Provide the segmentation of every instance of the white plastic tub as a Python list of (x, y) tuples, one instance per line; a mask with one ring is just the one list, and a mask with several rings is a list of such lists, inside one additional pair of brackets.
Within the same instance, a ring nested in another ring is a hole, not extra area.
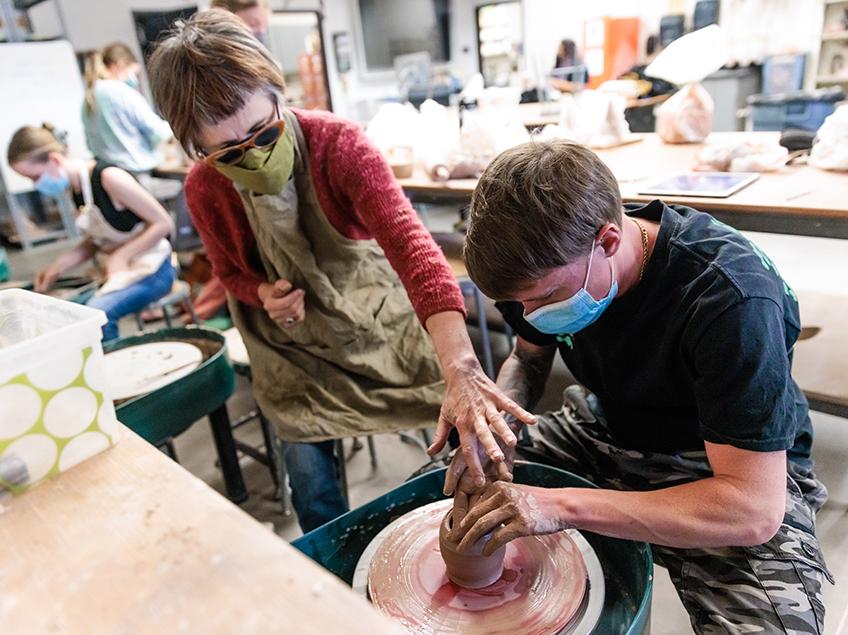
[(102, 311), (27, 291), (13, 289), (0, 292), (0, 494), (18, 493), (31, 485), (66, 470), (117, 442), (119, 430), (113, 404), (106, 387), (104, 358), (101, 343), (101, 327), (107, 320)]

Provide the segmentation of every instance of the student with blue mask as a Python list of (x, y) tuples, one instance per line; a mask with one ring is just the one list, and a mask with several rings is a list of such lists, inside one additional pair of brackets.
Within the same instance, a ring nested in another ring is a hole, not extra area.
[(95, 157), (139, 176), (147, 177), (152, 169), (160, 165), (164, 160), (158, 146), (174, 137), (167, 122), (156, 114), (139, 91), (139, 75), (141, 67), (133, 52), (124, 43), (114, 43), (88, 55), (85, 62), (85, 74), (86, 90), (82, 113), (87, 145)]
[[(515, 538), (575, 528), (617, 538), (650, 542), (656, 563), (667, 568), (696, 632), (823, 632), (822, 583), (831, 578), (815, 535), (815, 513), (826, 500), (826, 489), (815, 477), (810, 453), (813, 435), (806, 398), (791, 376), (792, 350), (801, 328), (797, 298), (762, 251), (735, 230), (694, 209), (655, 202), (622, 206), (617, 180), (603, 162), (587, 148), (565, 141), (519, 145), (498, 156), (483, 173), (472, 197), (464, 256), (469, 275), (485, 294), (499, 301), (497, 306), (517, 335), (516, 347), (501, 369), (496, 384), (527, 410), (538, 404), (557, 352), (578, 383), (565, 387), (562, 409), (539, 416), (526, 444), (507, 454), (569, 470), (594, 482), (599, 488), (545, 488), (514, 484), (487, 465), (490, 481), (480, 489), (464, 476), (464, 456), (457, 454), (446, 477), (445, 490), (453, 495), (460, 552), (492, 531), (486, 554)], [(516, 435), (522, 424), (511, 422)]]
[(22, 127), (12, 136), (7, 153), (8, 164), (17, 172), (33, 181), (38, 192), (49, 197), (63, 196), (69, 188), (79, 210), (75, 223), (85, 238), (76, 247), (64, 253), (36, 275), (35, 290), (44, 293), (64, 273), (92, 259), (98, 261), (103, 271), (104, 283), (86, 304), (106, 312), (108, 322), (103, 328), (103, 340), (118, 338), (118, 320), (123, 316), (137, 312), (169, 293), (175, 278), (175, 271), (171, 261), (172, 250), (167, 238), (173, 230), (173, 222), (163, 207), (126, 171), (101, 161), (76, 159), (68, 156), (65, 145), (47, 125), (41, 127)]

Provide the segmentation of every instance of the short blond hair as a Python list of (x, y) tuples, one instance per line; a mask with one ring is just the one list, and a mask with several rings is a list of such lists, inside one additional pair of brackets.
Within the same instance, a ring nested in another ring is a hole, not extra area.
[(154, 100), (172, 128), (177, 139), (189, 154), (196, 154), (200, 132), (204, 126), (213, 125), (232, 116), (241, 109), (252, 95), (259, 91), (266, 91), (270, 94), (285, 92), (285, 83), (279, 67), (266, 48), (259, 42), (241, 19), (223, 9), (211, 9), (196, 14), (184, 22), (179, 21), (168, 37), (159, 43), (149, 61), (149, 76)]

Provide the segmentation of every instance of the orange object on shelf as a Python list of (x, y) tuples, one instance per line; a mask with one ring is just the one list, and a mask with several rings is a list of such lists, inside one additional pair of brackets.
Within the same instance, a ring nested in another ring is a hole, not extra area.
[(605, 81), (617, 78), (635, 65), (638, 59), (638, 46), (640, 22), (638, 18), (624, 18), (600, 17), (584, 22), (584, 38), (583, 55), (589, 76), (589, 88), (595, 88)]
[(328, 102), (323, 71), (323, 65), (320, 53), (301, 53), (298, 58), (298, 67), (303, 95), (303, 107), (307, 109), (328, 109)]

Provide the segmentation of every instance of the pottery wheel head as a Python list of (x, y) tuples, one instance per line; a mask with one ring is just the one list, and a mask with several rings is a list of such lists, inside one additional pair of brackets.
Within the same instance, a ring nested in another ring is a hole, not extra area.
[(431, 633), (460, 633), (464, 635), (503, 634), (548, 635), (565, 631), (584, 612), (588, 589), (587, 570), (581, 551), (567, 532), (515, 540), (507, 545), (502, 576), (490, 586), (475, 590), (460, 587), (449, 581), (439, 548), (439, 526), (451, 503), (448, 499), (413, 510), (390, 525), (377, 537), (382, 539), (372, 555), (368, 569), (368, 595), (377, 609), (405, 626), (409, 632), (423, 635)]

